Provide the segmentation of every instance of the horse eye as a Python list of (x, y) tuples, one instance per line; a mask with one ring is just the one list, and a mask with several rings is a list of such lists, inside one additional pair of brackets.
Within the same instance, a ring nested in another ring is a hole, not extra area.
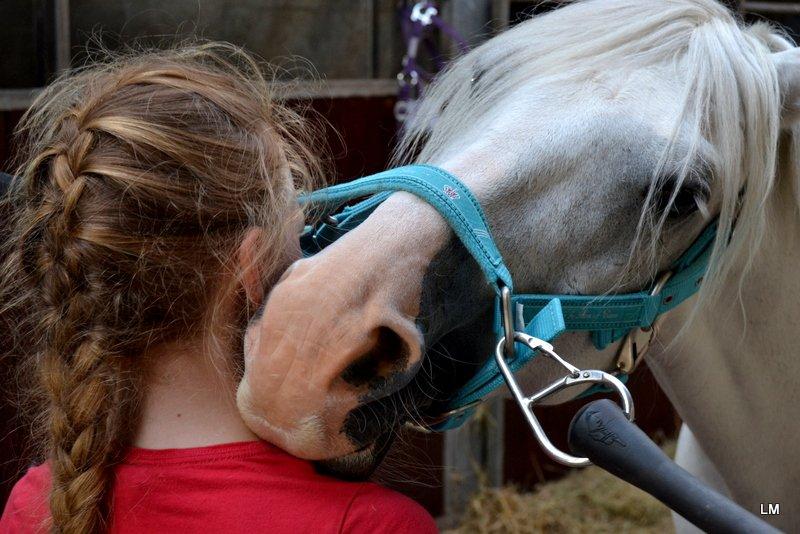
[(705, 203), (708, 199), (708, 190), (700, 184), (690, 183), (685, 182), (675, 196), (674, 201), (672, 198), (677, 180), (670, 179), (665, 182), (660, 190), (656, 195), (654, 199), (654, 204), (659, 213), (667, 213), (668, 218), (675, 219), (688, 216), (697, 211), (701, 204)]

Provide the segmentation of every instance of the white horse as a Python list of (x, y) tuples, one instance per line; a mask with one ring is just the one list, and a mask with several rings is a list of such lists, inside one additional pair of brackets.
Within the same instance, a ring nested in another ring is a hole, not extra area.
[[(669, 313), (648, 356), (649, 364), (685, 423), (679, 442), (678, 463), (756, 514), (765, 503), (780, 503), (780, 514), (764, 518), (785, 530), (800, 529), (800, 392), (800, 358), (795, 347), (800, 321), (800, 211), (795, 121), (800, 114), (800, 51), (763, 23), (743, 28), (723, 6), (712, 0), (587, 0), (525, 22), (485, 43), (453, 64), (430, 91), (401, 145), (399, 160), (432, 163), (460, 177), (478, 197), (520, 292), (590, 294), (628, 292), (645, 288), (685, 250), (712, 218), (719, 217), (719, 232), (708, 273), (697, 296)], [(475, 265), (434, 210), (412, 195), (397, 192), (354, 230), (316, 256), (297, 262), (270, 294), (263, 317), (248, 328), (245, 375), (238, 396), (241, 411), (255, 432), (301, 457), (334, 461), (339, 470), (359, 472), (379, 458), (397, 425), (454, 391), (492, 351), (492, 294)], [(586, 334), (569, 334), (556, 340), (556, 350), (580, 368), (612, 368), (616, 346), (597, 352)], [(541, 387), (557, 376), (555, 368), (535, 360), (519, 376), (528, 392)]]

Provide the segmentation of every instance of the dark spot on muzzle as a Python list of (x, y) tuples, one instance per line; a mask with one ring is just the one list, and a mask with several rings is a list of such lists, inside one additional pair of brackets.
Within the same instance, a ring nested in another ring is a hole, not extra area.
[(342, 424), (341, 431), (358, 448), (369, 446), (382, 435), (395, 429), (406, 417), (405, 411), (398, 408), (403, 404), (400, 400), (400, 391), (390, 396), (362, 404), (350, 411)]
[(336, 477), (342, 479), (355, 481), (364, 480), (370, 477), (388, 452), (397, 434), (393, 431), (388, 431), (377, 437), (371, 445), (344, 457), (336, 458), (314, 462), (317, 471), (323, 474)]

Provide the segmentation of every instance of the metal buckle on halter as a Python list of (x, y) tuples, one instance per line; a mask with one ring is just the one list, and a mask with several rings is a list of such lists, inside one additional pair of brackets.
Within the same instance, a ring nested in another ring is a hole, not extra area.
[(504, 334), (503, 339), (505, 340), (504, 345), (504, 353), (509, 358), (513, 358), (515, 353), (515, 347), (514, 338), (515, 328), (511, 306), (511, 289), (502, 284), (500, 297), (501, 305), (501, 317)]
[(615, 390), (619, 395), (624, 413), (631, 422), (634, 418), (634, 408), (632, 396), (624, 384), (614, 376), (599, 370), (580, 370), (555, 353), (551, 344), (522, 332), (515, 332), (513, 340), (526, 344), (531, 350), (538, 350), (564, 367), (570, 373), (566, 377), (559, 379), (532, 395), (525, 397), (507, 364), (505, 354), (506, 338), (502, 339), (498, 342), (495, 353), (496, 360), (506, 382), (537, 440), (547, 455), (555, 461), (567, 466), (576, 467), (586, 466), (592, 464), (588, 458), (575, 457), (560, 450), (549, 440), (533, 410), (533, 406), (552, 394), (575, 385), (584, 384), (602, 384)]
[[(642, 328), (637, 328), (629, 332), (624, 338), (617, 353), (616, 366), (619, 372), (626, 374), (633, 372), (642, 360), (656, 336), (662, 318), (658, 316), (651, 326)], [(660, 294), (666, 284), (670, 279), (673, 274), (672, 271), (666, 271), (657, 281), (649, 295), (654, 296)]]

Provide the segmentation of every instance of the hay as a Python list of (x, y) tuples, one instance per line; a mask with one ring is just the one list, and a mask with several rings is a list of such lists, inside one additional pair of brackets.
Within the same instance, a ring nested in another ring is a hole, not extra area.
[(542, 485), (532, 492), (519, 492), (516, 488), (508, 487), (482, 490), (473, 498), (459, 527), (446, 532), (450, 534), (471, 534), (542, 533), (664, 533), (673, 531), (669, 510), (647, 494), (596, 467), (589, 468), (572, 472), (560, 480)]

